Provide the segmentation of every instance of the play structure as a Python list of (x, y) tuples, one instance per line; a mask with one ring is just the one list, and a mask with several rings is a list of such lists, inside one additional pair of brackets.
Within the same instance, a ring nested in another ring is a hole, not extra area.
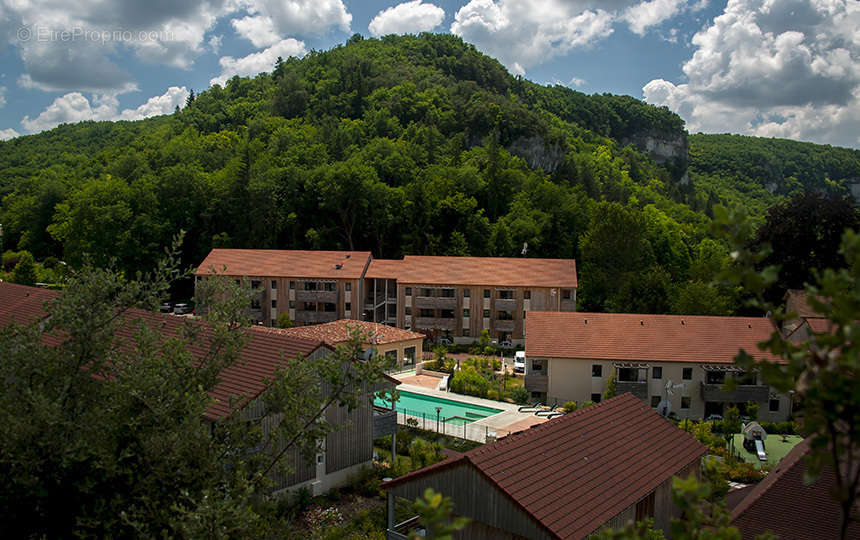
[(743, 447), (749, 452), (757, 455), (758, 459), (763, 462), (767, 461), (767, 457), (764, 442), (768, 436), (765, 431), (757, 422), (753, 421), (744, 425), (742, 431), (744, 438), (743, 443)]

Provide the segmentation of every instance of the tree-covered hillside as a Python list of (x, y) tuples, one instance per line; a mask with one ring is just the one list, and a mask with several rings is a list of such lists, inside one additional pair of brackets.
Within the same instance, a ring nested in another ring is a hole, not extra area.
[[(424, 254), (519, 256), (525, 242), (530, 256), (578, 258), (581, 280), (581, 309), (730, 313), (735, 303), (731, 291), (716, 291), (704, 285), (725, 262), (726, 247), (708, 236), (709, 208), (716, 203), (751, 205), (760, 216), (777, 198), (766, 185), (747, 182), (742, 161), (723, 171), (709, 155), (707, 135), (692, 137), (693, 181), (688, 181), (686, 155), (656, 162), (632, 146), (656, 135), (686, 144), (681, 118), (666, 109), (652, 107), (627, 96), (587, 95), (562, 87), (544, 87), (511, 75), (498, 63), (452, 35), (421, 35), (364, 39), (358, 36), (337, 48), (279, 62), (270, 74), (234, 79), (202, 92), (173, 115), (134, 122), (86, 122), (0, 143), (0, 190), (5, 249), (28, 250), (39, 260), (56, 256), (74, 267), (87, 256), (100, 265), (114, 258), (125, 271), (148, 270), (176, 230), (186, 229), (185, 263), (198, 264), (212, 247), (369, 249), (378, 257)], [(858, 154), (847, 151), (843, 170), (857, 177)]]

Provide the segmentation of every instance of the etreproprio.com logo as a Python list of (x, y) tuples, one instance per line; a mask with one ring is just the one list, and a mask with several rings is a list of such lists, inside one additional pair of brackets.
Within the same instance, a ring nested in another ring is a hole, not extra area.
[(61, 29), (36, 25), (26, 25), (18, 28), (16, 36), (20, 42), (73, 42), (80, 41), (100, 43), (117, 42), (166, 41), (173, 41), (173, 32), (158, 30), (142, 30), (138, 31), (128, 30), (87, 29), (82, 27), (74, 27)]

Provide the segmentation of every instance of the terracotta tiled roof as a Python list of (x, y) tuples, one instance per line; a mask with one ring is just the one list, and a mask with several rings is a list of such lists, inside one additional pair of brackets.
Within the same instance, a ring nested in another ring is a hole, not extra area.
[(26, 324), (35, 319), (41, 319), (47, 315), (42, 308), (45, 302), (56, 298), (59, 294), (54, 291), (4, 282), (0, 282), (0, 327), (5, 327), (14, 321), (20, 324)]
[(367, 277), (396, 278), (400, 283), (420, 284), (492, 286), (577, 287), (576, 262), (572, 259), (549, 259), (527, 258), (418, 256), (406, 255), (402, 261), (372, 261)]
[[(797, 444), (762, 481), (750, 490), (748, 494), (732, 512), (732, 524), (740, 529), (743, 539), (751, 539), (768, 529), (783, 540), (836, 539), (840, 537), (841, 508), (830, 493), (836, 482), (833, 470), (829, 465), (824, 467), (818, 480), (811, 484), (805, 484), (804, 477), (807, 468), (804, 458), (810, 450), (808, 440)], [(847, 538), (860, 538), (860, 522), (854, 520), (849, 526)]]
[[(799, 318), (819, 318), (823, 316), (813, 309), (809, 302), (809, 295), (805, 290), (797, 289), (791, 289), (786, 292), (784, 298), (786, 301), (786, 310), (796, 312)], [(820, 302), (825, 302), (827, 298), (819, 296), (815, 298)]]
[(698, 460), (708, 451), (701, 443), (660, 416), (632, 394), (628, 393), (519, 432), (436, 465), (419, 470), (382, 485), (386, 488), (413, 481), (461, 463), (473, 466), (550, 533), (559, 538), (584, 538), (610, 519), (637, 502), (664, 482)]
[(780, 359), (758, 349), (757, 344), (769, 338), (774, 329), (771, 319), (762, 317), (730, 317), (564, 312), (538, 312), (530, 311), (526, 320), (526, 355), (535, 357), (645, 361), (712, 363), (732, 363), (740, 348), (755, 358), (776, 361)]
[(373, 322), (344, 319), (327, 323), (282, 329), (270, 328), (265, 330), (284, 335), (321, 341), (331, 346), (335, 346), (347, 341), (349, 337), (349, 331), (357, 329), (364, 334), (370, 335), (374, 344), (386, 344), (425, 338), (424, 334), (417, 333)]
[[(210, 393), (214, 400), (207, 410), (206, 417), (217, 418), (230, 413), (230, 396), (238, 398), (236, 405), (241, 405), (258, 396), (265, 388), (264, 380), (272, 378), (276, 369), (282, 362), (281, 357), (289, 361), (299, 354), (307, 356), (324, 345), (320, 340), (310, 340), (281, 334), (251, 330), (246, 346), (242, 349), (238, 363), (223, 370), (220, 375), (220, 381)], [(206, 323), (175, 316), (134, 309), (125, 314), (126, 322), (115, 332), (115, 337), (125, 342), (128, 348), (134, 341), (139, 321), (156, 330), (165, 339), (178, 336), (183, 324), (200, 325), (200, 331), (189, 350), (198, 359), (204, 358), (208, 350), (213, 334)], [(0, 284), (0, 328), (8, 325), (12, 319), (22, 322), (46, 316), (41, 308), (46, 299), (55, 298), (58, 293), (35, 288), (4, 283)], [(56, 345), (60, 341), (53, 340), (49, 344)]]
[(282, 250), (232, 249), (213, 249), (197, 269), (196, 275), (207, 275), (214, 268), (215, 272), (233, 276), (314, 278), (333, 279), (337, 278), (356, 279), (361, 278), (370, 259), (370, 252), (360, 251), (316, 251)]

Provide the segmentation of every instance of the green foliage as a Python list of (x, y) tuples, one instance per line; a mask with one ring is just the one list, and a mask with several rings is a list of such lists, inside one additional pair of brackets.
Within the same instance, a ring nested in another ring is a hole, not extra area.
[(653, 519), (649, 518), (645, 520), (628, 524), (624, 528), (617, 530), (605, 527), (598, 532), (589, 536), (589, 540), (666, 540), (662, 530), (654, 529), (654, 523)]
[(511, 397), (515, 403), (524, 404), (528, 402), (530, 395), (528, 391), (522, 386), (516, 386), (511, 392)]
[[(469, 522), (468, 518), (460, 517), (453, 518), (453, 503), (449, 498), (437, 493), (431, 488), (427, 488), (422, 498), (415, 499), (414, 510), (419, 517), (419, 522), (426, 528), (426, 534), (421, 537), (434, 540), (451, 540), (456, 532), (463, 529)], [(418, 533), (412, 532), (410, 538), (419, 538)]]
[(730, 514), (721, 503), (711, 502), (712, 488), (709, 484), (699, 484), (693, 474), (686, 479), (674, 478), (673, 483), (673, 502), (683, 515), (681, 519), (673, 518), (671, 522), (671, 529), (672, 537), (694, 540), (740, 540), (741, 536), (737, 528), (730, 526)]
[(37, 280), (36, 270), (36, 266), (33, 255), (26, 251), (22, 251), (12, 273), (11, 281), (18, 284), (31, 286), (35, 284)]
[(279, 328), (289, 328), (293, 326), (293, 324), (287, 311), (283, 311), (278, 314), (277, 324)]
[(602, 394), (602, 399), (606, 400), (610, 399), (616, 395), (616, 376), (613, 372), (607, 379), (605, 388)]
[(568, 401), (563, 404), (562, 409), (566, 412), (573, 412), (577, 410), (578, 406), (578, 405), (576, 401)]
[(757, 402), (753, 401), (748, 401), (746, 405), (746, 415), (753, 421), (757, 420), (758, 416), (759, 406)]
[(441, 452), (441, 445), (436, 442), (431, 443), (415, 437), (409, 445), (409, 457), (411, 458), (413, 467), (416, 469), (431, 465), (444, 459), (444, 455)]
[(485, 378), (472, 366), (466, 366), (455, 372), (449, 383), (449, 387), (452, 391), (457, 393), (479, 397), (486, 398), (490, 385), (489, 381)]

